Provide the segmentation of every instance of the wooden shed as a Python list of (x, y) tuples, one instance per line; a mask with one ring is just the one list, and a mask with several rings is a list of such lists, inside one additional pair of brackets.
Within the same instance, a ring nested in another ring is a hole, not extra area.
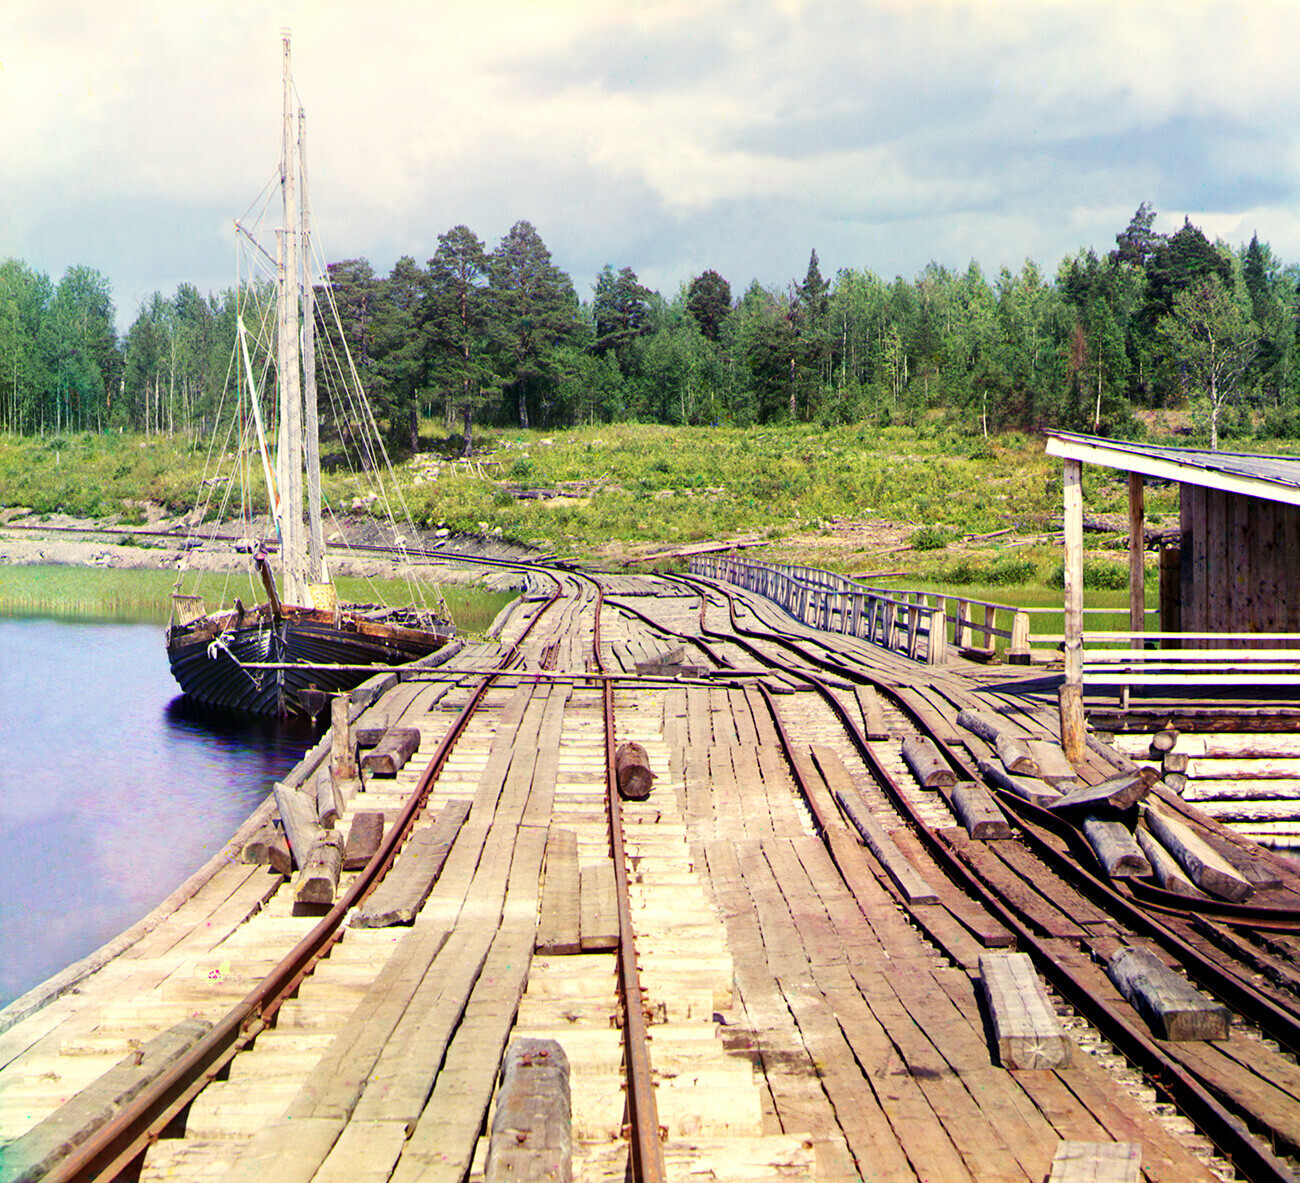
[[(1157, 668), (1138, 652), (1153, 642), (1172, 652), (1161, 655), (1191, 663), (1194, 654), (1220, 651), (1216, 669), (1209, 659), (1183, 666), (1183, 679), (1212, 675), (1266, 685), (1298, 682), (1293, 636), (1300, 633), (1300, 459), (1125, 442), (1062, 432), (1049, 432), (1046, 453), (1063, 459), (1065, 527), (1065, 683), (1061, 695), (1063, 734), (1077, 724), (1082, 742), (1083, 629), (1082, 624), (1083, 525), (1082, 468), (1086, 462), (1128, 473), (1130, 604), (1133, 666), (1146, 662), (1129, 681), (1155, 681)], [(1180, 523), (1176, 538), (1162, 546), (1160, 626), (1156, 631), (1145, 628), (1143, 584), (1144, 490), (1147, 479), (1175, 482), (1179, 488)], [(1223, 650), (1234, 650), (1237, 662), (1246, 660), (1245, 649), (1260, 663), (1274, 659), (1288, 664), (1259, 664), (1252, 669), (1228, 665)]]

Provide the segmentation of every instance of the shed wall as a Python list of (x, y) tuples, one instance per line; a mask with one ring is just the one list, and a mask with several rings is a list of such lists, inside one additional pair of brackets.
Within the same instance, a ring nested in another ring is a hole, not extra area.
[(1180, 581), (1182, 628), (1190, 632), (1300, 632), (1300, 507), (1184, 483), (1179, 494), (1182, 536)]

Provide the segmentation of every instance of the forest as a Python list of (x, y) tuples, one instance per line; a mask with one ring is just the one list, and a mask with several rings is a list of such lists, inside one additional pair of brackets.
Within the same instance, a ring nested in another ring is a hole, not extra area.
[[(704, 270), (669, 297), (647, 290), (630, 267), (605, 266), (588, 300), (581, 298), (531, 223), (520, 220), (492, 249), (465, 225), (448, 230), (425, 265), (405, 256), (384, 276), (362, 258), (331, 263), (316, 304), (338, 308), (338, 323), (320, 320), (316, 341), (323, 364), (349, 354), (370, 406), (398, 453), (418, 452), (420, 419), (441, 418), (458, 448), (470, 452), (476, 423), (548, 428), (616, 421), (676, 424), (913, 424), (928, 416), (973, 434), (1057, 427), (1122, 437), (1141, 434), (1136, 408), (1190, 409), (1204, 440), (1300, 437), (1300, 366), (1297, 361), (1300, 266), (1281, 263), (1257, 237), (1238, 247), (1211, 241), (1189, 220), (1169, 236), (1154, 232), (1155, 210), (1143, 202), (1105, 255), (1080, 249), (1047, 277), (1032, 260), (989, 279), (975, 260), (962, 272), (931, 263), (915, 278), (887, 281), (866, 269), (842, 268), (826, 279), (814, 248), (804, 276), (779, 289), (752, 282), (739, 296), (715, 270)], [(202, 294), (190, 283), (146, 300), (123, 337), (116, 333), (111, 281), (88, 266), (72, 266), (56, 283), (18, 259), (0, 262), (0, 429), (19, 435), (118, 430), (205, 438), (239, 410), (226, 392), (234, 361), (238, 292)], [(346, 433), (345, 412), (326, 410), (326, 429)]]

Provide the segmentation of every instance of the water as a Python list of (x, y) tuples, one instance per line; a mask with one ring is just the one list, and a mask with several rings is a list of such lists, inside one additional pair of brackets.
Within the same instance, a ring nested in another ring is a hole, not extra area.
[(0, 619), (0, 1006), (92, 951), (145, 915), (226, 844), (231, 835), (315, 739), (305, 728), (211, 719), (188, 708), (168, 671), (161, 630), (156, 625), (76, 624), (57, 621)]

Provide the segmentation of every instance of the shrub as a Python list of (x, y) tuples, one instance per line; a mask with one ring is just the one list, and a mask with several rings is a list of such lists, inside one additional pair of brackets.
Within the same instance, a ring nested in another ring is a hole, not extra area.
[[(1115, 563), (1106, 562), (1092, 563), (1085, 560), (1083, 574), (1083, 585), (1085, 589), (1102, 590), (1122, 590), (1128, 587), (1128, 568)], [(1064, 587), (1064, 562), (1061, 561), (1047, 579), (1048, 586), (1059, 589)]]
[(936, 550), (945, 549), (954, 536), (951, 532), (942, 527), (930, 526), (923, 526), (914, 531), (910, 536), (909, 541), (912, 547), (918, 550)]

